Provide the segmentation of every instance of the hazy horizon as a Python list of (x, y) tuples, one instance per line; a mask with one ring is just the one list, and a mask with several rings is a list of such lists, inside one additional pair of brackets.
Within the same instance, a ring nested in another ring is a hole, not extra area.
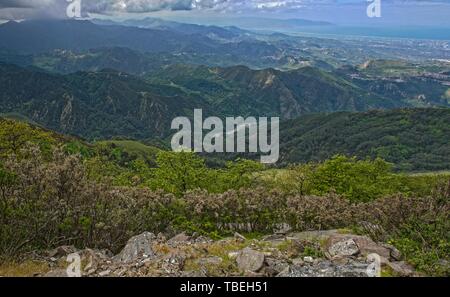
[[(369, 2), (365, 0), (285, 0), (281, 1), (267, 0), (99, 0), (82, 0), (81, 8), (83, 16), (87, 18), (106, 17), (111, 19), (138, 18), (149, 16), (182, 21), (206, 23), (223, 22), (226, 18), (244, 17), (252, 17), (286, 19), (296, 18), (330, 22), (337, 25), (390, 26), (396, 25), (401, 26), (450, 26), (450, 0), (414, 0), (410, 1), (394, 0), (381, 0), (381, 18), (369, 18), (366, 13)], [(68, 2), (64, 0), (2, 0), (0, 4), (0, 20), (18, 20), (34, 18), (64, 18)]]

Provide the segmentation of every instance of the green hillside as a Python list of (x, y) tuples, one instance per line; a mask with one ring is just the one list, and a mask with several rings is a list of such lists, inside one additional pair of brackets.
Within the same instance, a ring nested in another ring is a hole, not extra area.
[(396, 169), (409, 171), (413, 170), (420, 171), (441, 170), (450, 169), (450, 109), (405, 109), (407, 110), (373, 111), (362, 113), (350, 113), (346, 112), (327, 114), (308, 115), (282, 124), (280, 145), (281, 153), (281, 162), (285, 164), (294, 162), (319, 161), (327, 159), (336, 154), (356, 155), (360, 158), (371, 157), (369, 158), (380, 157), (395, 164)]

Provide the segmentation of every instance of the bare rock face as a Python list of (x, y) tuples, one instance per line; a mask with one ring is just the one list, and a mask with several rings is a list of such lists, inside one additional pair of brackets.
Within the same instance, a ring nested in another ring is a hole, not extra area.
[(359, 249), (356, 243), (353, 239), (343, 239), (345, 240), (338, 241), (334, 243), (331, 243), (328, 249), (329, 254), (333, 257), (345, 257), (352, 256), (358, 254), (360, 250)]
[(155, 254), (152, 249), (152, 245), (156, 238), (155, 234), (148, 232), (146, 232), (139, 235), (132, 237), (121, 252), (112, 259), (117, 262), (129, 263), (137, 260), (140, 258), (144, 258), (153, 257)]
[(258, 271), (264, 266), (265, 256), (263, 253), (253, 250), (249, 248), (246, 248), (240, 252), (236, 260), (237, 262), (238, 268), (242, 271), (247, 271), (256, 272)]

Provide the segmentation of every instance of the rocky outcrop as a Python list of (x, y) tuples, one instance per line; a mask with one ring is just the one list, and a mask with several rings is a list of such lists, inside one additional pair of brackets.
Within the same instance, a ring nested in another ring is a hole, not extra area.
[(118, 255), (113, 258), (114, 261), (119, 262), (129, 263), (137, 260), (142, 257), (147, 258), (154, 256), (154, 253), (152, 249), (152, 243), (156, 240), (156, 236), (152, 233), (146, 232), (145, 233), (132, 237), (128, 242), (124, 248)]
[(405, 262), (400, 261), (401, 255), (397, 249), (390, 245), (376, 242), (365, 236), (344, 233), (337, 230), (319, 231), (269, 235), (260, 240), (250, 240), (239, 234), (232, 237), (216, 241), (200, 236), (189, 236), (183, 233), (166, 240), (166, 236), (160, 234), (156, 236), (152, 233), (146, 232), (131, 238), (119, 254), (114, 256), (109, 251), (88, 249), (76, 251), (74, 247), (61, 247), (47, 253), (46, 257), (52, 264), (52, 270), (44, 276), (52, 277), (68, 276), (63, 267), (67, 256), (71, 251), (80, 256), (82, 276), (94, 277), (123, 276), (230, 276), (305, 277), (361, 277), (374, 276), (382, 270), (388, 271), (391, 275), (408, 276), (418, 275), (413, 268)]
[(278, 274), (278, 277), (368, 277), (366, 271), (368, 264), (364, 262), (352, 261), (351, 263), (343, 264), (337, 264), (327, 260), (321, 261), (315, 264), (299, 265), (293, 265), (289, 267), (285, 270)]

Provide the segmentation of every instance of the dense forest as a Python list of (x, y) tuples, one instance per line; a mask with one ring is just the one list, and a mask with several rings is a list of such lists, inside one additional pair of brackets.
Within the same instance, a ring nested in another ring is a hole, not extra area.
[(449, 141), (450, 129), (450, 109), (404, 109), (403, 110), (381, 111), (372, 111), (364, 113), (340, 113), (309, 115), (284, 123), (281, 129), (280, 149), (282, 153), (281, 161), (288, 164), (297, 162), (322, 161), (331, 157), (336, 154), (344, 154), (361, 158), (374, 158), (379, 157), (394, 164), (395, 168), (402, 171), (423, 171), (448, 170), (450, 165), (450, 145)]

